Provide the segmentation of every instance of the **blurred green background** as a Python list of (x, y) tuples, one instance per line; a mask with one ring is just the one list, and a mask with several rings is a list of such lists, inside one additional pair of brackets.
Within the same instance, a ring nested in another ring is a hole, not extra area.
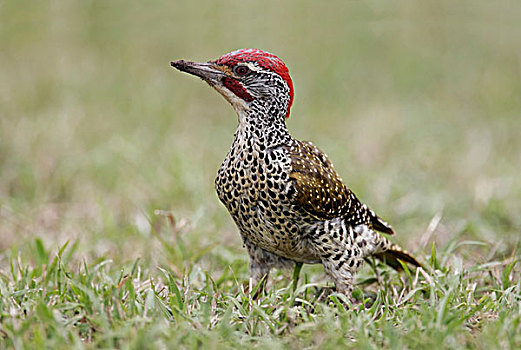
[[(173, 70), (168, 64), (171, 59), (211, 60), (233, 49), (253, 47), (275, 53), (287, 63), (297, 91), (288, 126), (295, 137), (312, 141), (328, 153), (346, 183), (376, 211), (393, 224), (398, 233), (395, 239), (418, 254), (429, 250), (430, 241), (442, 246), (455, 239), (476, 239), (494, 243), (498, 254), (507, 254), (519, 240), (521, 209), (521, 2), (456, 1), (220, 1), (216, 2), (146, 1), (4, 1), (0, 1), (0, 250), (23, 253), (37, 236), (51, 249), (69, 240), (79, 242), (79, 252), (88, 259), (105, 256), (123, 264), (139, 257), (151, 263), (176, 264), (175, 254), (166, 254), (158, 239), (170, 242), (181, 238), (186, 246), (178, 262), (196, 256), (203, 269), (224, 269), (232, 261), (248, 261), (235, 227), (213, 190), (215, 173), (230, 146), (237, 120), (231, 107), (202, 81)], [(176, 227), (169, 227), (165, 217), (153, 213), (156, 208), (173, 212)], [(466, 257), (485, 260), (495, 251)], [(0, 269), (8, 265), (6, 254), (0, 254)]]

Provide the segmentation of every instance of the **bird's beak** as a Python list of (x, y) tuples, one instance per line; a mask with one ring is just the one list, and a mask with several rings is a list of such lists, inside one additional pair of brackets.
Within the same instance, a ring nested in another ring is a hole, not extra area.
[(246, 101), (239, 97), (227, 87), (223, 84), (224, 78), (229, 77), (230, 75), (230, 70), (225, 66), (220, 66), (213, 62), (202, 63), (180, 60), (176, 61), (172, 61), (171, 66), (179, 70), (196, 76), (207, 82), (212, 87), (216, 90), (230, 103), (240, 116), (247, 110), (249, 109), (248, 103)]
[(208, 82), (215, 82), (225, 75), (223, 71), (216, 69), (215, 64), (211, 62), (205, 63), (201, 63), (182, 60), (172, 61), (171, 66), (179, 70), (199, 77), (204, 80)]

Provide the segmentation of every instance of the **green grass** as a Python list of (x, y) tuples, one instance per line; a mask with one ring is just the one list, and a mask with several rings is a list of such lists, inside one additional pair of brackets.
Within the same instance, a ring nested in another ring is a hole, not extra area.
[[(331, 292), (324, 283), (310, 282), (308, 273), (294, 293), (289, 278), (278, 275), (274, 288), (255, 301), (244, 290), (242, 280), (247, 272), (244, 263), (230, 262), (226, 271), (214, 278), (215, 272), (204, 271), (196, 261), (185, 260), (185, 269), (180, 273), (167, 266), (159, 267), (137, 260), (120, 266), (105, 257), (89, 262), (73, 262), (79, 245), (65, 245), (55, 252), (48, 252), (38, 238), (31, 247), (37, 263), (27, 264), (19, 257), (11, 257), (9, 270), (4, 272), (0, 281), (2, 316), (2, 337), (6, 345), (21, 348), (114, 348), (209, 348), (249, 346), (302, 348), (309, 346), (332, 348), (340, 346), (355, 348), (375, 347), (398, 348), (466, 347), (473, 348), (516, 348), (521, 342), (520, 323), (521, 319), (519, 259), (508, 259), (465, 267), (461, 259), (449, 264), (450, 258), (461, 249), (470, 249), (477, 242), (460, 242), (441, 254), (434, 252), (429, 258), (429, 271), (408, 271), (403, 277), (381, 266), (377, 276), (367, 271), (360, 276), (356, 294), (366, 304), (344, 309), (344, 296)], [(182, 249), (181, 244), (172, 242), (173, 249)]]
[[(519, 237), (521, 226), (521, 137), (521, 24), (521, 5), (514, 2), (436, 1), (389, 3), (384, 1), (330, 2), (296, 1), (174, 3), (170, 1), (38, 1), (0, 1), (0, 348), (220, 348), (225, 347), (298, 348), (521, 348), (521, 293)], [(414, 253), (427, 268), (399, 273), (379, 265), (374, 269), (368, 263), (357, 277), (356, 297), (366, 305), (345, 310), (320, 266), (304, 266), (297, 289), (293, 293), (291, 271), (274, 271), (267, 294), (254, 301), (244, 292), (248, 278), (248, 260), (235, 226), (213, 192), (213, 178), (230, 145), (237, 117), (221, 97), (198, 80), (170, 69), (170, 59), (208, 60), (239, 47), (258, 47), (279, 55), (288, 64), (297, 92), (288, 125), (294, 136), (312, 141), (329, 154), (340, 174), (359, 197), (392, 224), (398, 234), (392, 239)]]

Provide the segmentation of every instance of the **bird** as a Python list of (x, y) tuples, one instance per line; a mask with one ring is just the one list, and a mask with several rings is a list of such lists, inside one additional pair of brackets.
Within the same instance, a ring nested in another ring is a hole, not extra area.
[(182, 60), (170, 61), (172, 67), (200, 78), (222, 95), (231, 105), (237, 114), (238, 122), (231, 147), (217, 173), (215, 184), (217, 195), (229, 212), (239, 230), (243, 243), (249, 254), (250, 277), (254, 285), (264, 288), (271, 268), (294, 268), (299, 271), (303, 264), (322, 264), (326, 272), (334, 282), (337, 291), (351, 299), (355, 275), (365, 260), (373, 256), (399, 270), (404, 262), (417, 267), (422, 266), (411, 254), (389, 240), (384, 234), (394, 235), (393, 228), (365, 204), (346, 186), (327, 155), (310, 142), (297, 140), (291, 136), (286, 124), (294, 98), (294, 86), (287, 67), (283, 61), (275, 55), (259, 49), (240, 49), (225, 54), (215, 60), (200, 62)]

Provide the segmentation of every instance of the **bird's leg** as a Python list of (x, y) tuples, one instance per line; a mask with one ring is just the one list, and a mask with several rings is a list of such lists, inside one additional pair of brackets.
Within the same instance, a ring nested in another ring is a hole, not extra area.
[(267, 291), (266, 287), (270, 270), (273, 267), (287, 268), (293, 265), (293, 261), (289, 260), (267, 251), (255, 245), (245, 237), (243, 237), (244, 244), (248, 251), (250, 258), (250, 274), (252, 282), (252, 289), (259, 285), (254, 297), (258, 297), (262, 291)]
[(250, 275), (251, 281), (250, 292), (252, 292), (256, 289), (254, 296), (254, 298), (259, 297), (262, 292), (267, 290), (266, 285), (269, 277), (270, 267), (261, 265), (258, 261), (255, 260), (250, 257)]
[(258, 286), (257, 290), (254, 296), (254, 299), (258, 297), (266, 287), (271, 267), (271, 265), (267, 263), (264, 257), (264, 251), (250, 243), (248, 244), (245, 243), (250, 257), (250, 264), (249, 262), (251, 284), (250, 289), (250, 294)]
[(317, 234), (314, 238), (314, 248), (316, 252), (320, 257), (326, 272), (333, 280), (336, 286), (337, 292), (343, 294), (352, 301), (353, 282), (355, 273), (359, 270), (363, 262), (362, 255), (362, 251), (353, 241), (353, 232), (351, 228), (346, 228), (342, 225), (334, 225), (330, 224), (328, 233)]
[(361, 259), (353, 257), (348, 257), (344, 254), (340, 253), (332, 256), (330, 258), (322, 261), (324, 267), (326, 272), (333, 280), (336, 286), (337, 292), (346, 295), (352, 302), (352, 296), (354, 275), (361, 265)]

